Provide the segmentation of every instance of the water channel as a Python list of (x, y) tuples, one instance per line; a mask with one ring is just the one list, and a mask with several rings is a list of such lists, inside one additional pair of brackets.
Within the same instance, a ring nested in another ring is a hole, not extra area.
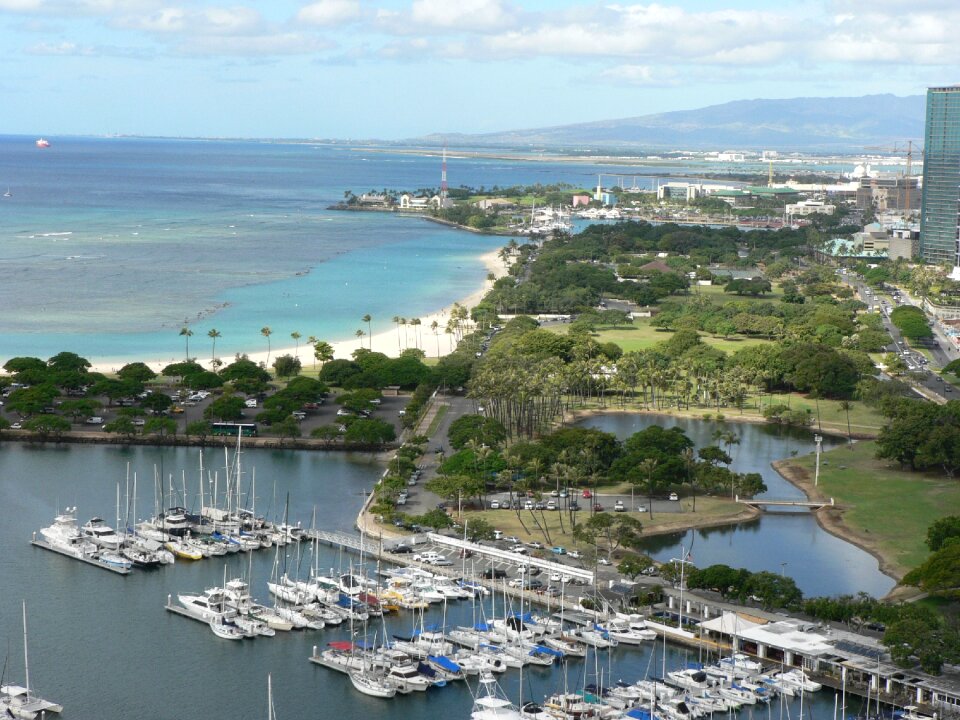
[[(805, 595), (853, 594), (862, 591), (880, 598), (894, 586), (893, 580), (880, 572), (877, 560), (868, 553), (824, 531), (809, 510), (766, 513), (756, 520), (725, 527), (703, 529), (652, 537), (646, 541), (645, 549), (654, 558), (661, 561), (680, 557), (682, 549), (691, 550), (694, 564), (701, 568), (717, 563), (759, 571), (783, 572), (793, 577)], [(697, 448), (717, 443), (713, 433), (731, 431), (739, 436), (739, 442), (728, 450), (733, 457), (732, 469), (738, 472), (756, 472), (761, 474), (768, 489), (763, 496), (772, 499), (804, 499), (803, 493), (771, 468), (772, 461), (814, 452), (813, 432), (802, 429), (750, 423), (722, 422), (645, 414), (611, 413), (593, 416), (582, 421), (581, 425), (612, 433), (623, 439), (654, 424), (681, 427)], [(823, 435), (823, 450), (836, 446), (846, 441)]]
[[(349, 637), (348, 627), (233, 643), (215, 638), (205, 626), (162, 610), (168, 595), (201, 590), (221, 582), (223, 574), (250, 576), (254, 596), (269, 601), (266, 585), (275, 564), (302, 570), (313, 560), (292, 550), (278, 557), (273, 550), (163, 568), (121, 577), (30, 546), (31, 533), (51, 523), (58, 509), (76, 504), (81, 522), (96, 514), (114, 524), (117, 483), (124, 484), (128, 470), (138, 476), (138, 518), (153, 514), (155, 474), (171, 477), (179, 493), (186, 483), (188, 504), (194, 504), (199, 480), (197, 451), (173, 448), (94, 446), (44, 446), (7, 442), (0, 445), (0, 639), (5, 650), (4, 682), (23, 682), (20, 601), (27, 600), (30, 628), (31, 681), (39, 693), (66, 705), (63, 718), (148, 718), (157, 720), (213, 717), (266, 718), (266, 674), (273, 673), (277, 718), (467, 718), (471, 702), (467, 689), (460, 685), (384, 702), (358, 695), (345, 677), (307, 663), (312, 646)], [(806, 592), (886, 591), (887, 586), (871, 558), (821, 532), (809, 517), (771, 516), (735, 529), (698, 532), (694, 551), (698, 565), (721, 560), (737, 566), (777, 568), (783, 556)], [(382, 469), (371, 455), (252, 450), (244, 453), (246, 484), (256, 477), (257, 510), (277, 519), (288, 509), (290, 519), (308, 525), (315, 510), (319, 528), (349, 530), (364, 493), (373, 486)], [(584, 676), (632, 680), (698, 659), (686, 650), (648, 646), (641, 649), (619, 649), (595, 662), (572, 661), (567, 674), (555, 669), (529, 671), (524, 677), (524, 697), (541, 699), (544, 694), (582, 686)], [(739, 469), (762, 469), (774, 457), (809, 451), (809, 438), (770, 435), (770, 428), (743, 425), (736, 459)], [(466, 602), (443, 609), (433, 605), (426, 622), (470, 623), (475, 610)], [(655, 419), (608, 416), (591, 419), (592, 424), (627, 435)], [(324, 548), (317, 564), (322, 568), (346, 566), (352, 559)], [(409, 633), (415, 621), (409, 612), (390, 620), (387, 633)], [(833, 695), (819, 694), (813, 716), (825, 719), (832, 715)], [(671, 557), (681, 539), (657, 539), (656, 556)], [(797, 708), (754, 710), (755, 717), (796, 717)], [(689, 425), (691, 437), (709, 442), (709, 422)], [(223, 452), (207, 451), (204, 461), (207, 468), (224, 467)], [(517, 698), (518, 676), (512, 672), (500, 682)], [(772, 494), (786, 490), (774, 485), (775, 473), (764, 471)]]

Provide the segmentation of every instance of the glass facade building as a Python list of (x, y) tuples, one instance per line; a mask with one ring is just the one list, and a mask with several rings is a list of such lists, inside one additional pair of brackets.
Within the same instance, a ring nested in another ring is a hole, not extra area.
[(958, 221), (960, 217), (960, 86), (930, 87), (927, 92), (920, 248), (921, 257), (930, 263), (958, 265)]

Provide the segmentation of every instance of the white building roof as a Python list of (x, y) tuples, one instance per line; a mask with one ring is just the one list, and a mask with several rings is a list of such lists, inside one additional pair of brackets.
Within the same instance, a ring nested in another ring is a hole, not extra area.
[(761, 626), (761, 624), (743, 617), (736, 613), (724, 611), (722, 615), (700, 623), (700, 627), (704, 630), (743, 637), (745, 631)]
[(776, 648), (801, 654), (807, 657), (815, 657), (825, 654), (835, 654), (836, 650), (830, 643), (828, 638), (824, 635), (804, 629), (810, 625), (787, 621), (779, 621), (749, 629), (738, 634), (741, 639)]

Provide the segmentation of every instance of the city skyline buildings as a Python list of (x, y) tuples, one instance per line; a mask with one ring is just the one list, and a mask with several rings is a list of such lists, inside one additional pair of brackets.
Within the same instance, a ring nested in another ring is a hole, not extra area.
[(952, 276), (960, 278), (960, 168), (960, 85), (928, 87), (925, 127), (920, 253), (925, 261), (937, 264), (947, 263), (955, 267)]

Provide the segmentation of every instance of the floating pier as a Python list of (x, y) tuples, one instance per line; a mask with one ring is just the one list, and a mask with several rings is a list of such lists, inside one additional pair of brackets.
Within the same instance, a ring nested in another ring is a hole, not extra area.
[(75, 560), (121, 575), (130, 575), (131, 569), (111, 565), (100, 560), (96, 555), (86, 556), (87, 555), (80, 556), (67, 552), (50, 544), (45, 541), (34, 538), (30, 543), (33, 545)]

